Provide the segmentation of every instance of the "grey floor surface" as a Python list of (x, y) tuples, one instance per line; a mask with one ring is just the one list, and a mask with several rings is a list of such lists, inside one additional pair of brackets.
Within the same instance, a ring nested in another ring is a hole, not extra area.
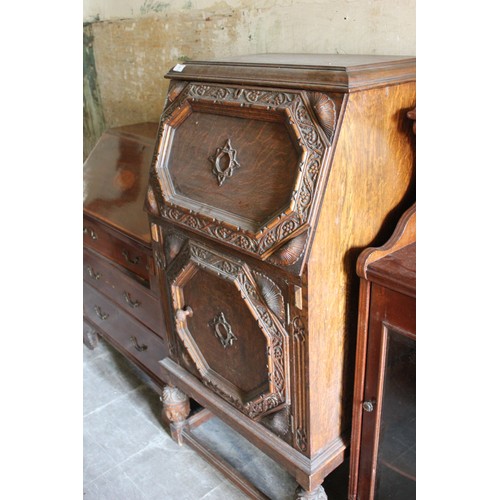
[[(84, 500), (163, 500), (167, 499), (190, 500), (242, 500), (248, 498), (231, 484), (219, 473), (187, 446), (180, 447), (170, 438), (161, 421), (161, 403), (159, 397), (133, 365), (101, 339), (94, 351), (83, 346), (84, 413), (83, 458), (84, 463), (83, 496)], [(217, 419), (212, 419), (197, 430), (200, 436), (215, 447), (226, 459), (257, 484), (272, 500), (287, 500), (293, 498), (296, 483), (283, 469)]]

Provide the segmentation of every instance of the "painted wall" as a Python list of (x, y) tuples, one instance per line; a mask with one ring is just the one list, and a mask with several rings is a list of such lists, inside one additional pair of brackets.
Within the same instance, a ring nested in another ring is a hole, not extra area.
[(84, 158), (98, 137), (98, 131), (104, 128), (144, 121), (158, 121), (169, 82), (162, 77), (176, 63), (190, 59), (213, 59), (219, 57), (255, 53), (282, 52), (353, 53), (405, 55), (415, 55), (415, 0), (152, 0), (84, 0), (83, 18), (87, 43), (87, 61), (84, 60), (84, 75), (94, 72), (83, 100), (87, 111), (85, 119), (91, 122), (86, 131)]

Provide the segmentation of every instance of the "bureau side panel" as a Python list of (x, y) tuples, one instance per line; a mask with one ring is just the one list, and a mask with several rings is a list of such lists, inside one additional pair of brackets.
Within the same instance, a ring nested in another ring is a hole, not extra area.
[(366, 246), (381, 244), (389, 237), (399, 216), (414, 200), (414, 152), (412, 124), (405, 114), (415, 106), (415, 84), (410, 83), (350, 94), (311, 252), (307, 263), (309, 316), (308, 349), (310, 363), (308, 368), (309, 430), (310, 452), (313, 456), (343, 433), (347, 436), (350, 428), (358, 290), (358, 280), (355, 273), (356, 258)]

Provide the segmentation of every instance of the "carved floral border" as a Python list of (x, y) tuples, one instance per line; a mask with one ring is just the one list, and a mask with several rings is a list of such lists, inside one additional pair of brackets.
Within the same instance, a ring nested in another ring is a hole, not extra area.
[[(266, 336), (267, 340), (267, 354), (269, 362), (269, 380), (272, 391), (261, 395), (256, 399), (244, 404), (214, 378), (206, 375), (202, 375), (203, 382), (218, 394), (252, 419), (265, 414), (287, 402), (287, 392), (288, 380), (287, 373), (288, 353), (287, 336), (279, 322), (270, 311), (262, 296), (263, 292), (257, 284), (250, 270), (246, 264), (238, 260), (228, 259), (222, 255), (204, 246), (189, 241), (183, 249), (167, 272), (168, 279), (172, 287), (176, 287), (177, 280), (193, 265), (218, 275), (222, 278), (235, 284), (240, 292), (242, 298), (255, 315), (259, 326)], [(200, 363), (196, 355), (191, 357), (201, 374), (207, 373), (207, 367)], [(176, 327), (178, 331), (188, 331), (186, 320), (176, 320)], [(183, 335), (179, 335), (186, 349), (191, 353), (191, 347)], [(174, 308), (179, 309), (182, 304), (174, 303)], [(172, 293), (175, 301), (176, 293)]]
[[(331, 114), (334, 121), (329, 123), (328, 135), (317, 123), (318, 117), (318, 95), (329, 100), (334, 110), (335, 104), (324, 95), (315, 93), (310, 96), (304, 92), (285, 91), (223, 86), (212, 84), (188, 83), (172, 102), (168, 99), (161, 117), (156, 149), (152, 162), (151, 177), (151, 185), (162, 217), (177, 224), (231, 245), (249, 254), (258, 256), (265, 259), (283, 242), (300, 233), (310, 223), (318, 182), (335, 125), (335, 113)], [(298, 189), (293, 196), (294, 209), (289, 213), (282, 213), (276, 219), (278, 223), (261, 229), (257, 234), (237, 228), (230, 224), (189, 210), (164, 199), (159, 178), (159, 157), (168, 145), (163, 143), (166, 129), (174, 119), (180, 108), (195, 101), (218, 104), (225, 103), (242, 107), (252, 107), (283, 112), (294, 132), (299, 145), (305, 153), (305, 159), (300, 161)], [(319, 123), (325, 122), (320, 116)]]

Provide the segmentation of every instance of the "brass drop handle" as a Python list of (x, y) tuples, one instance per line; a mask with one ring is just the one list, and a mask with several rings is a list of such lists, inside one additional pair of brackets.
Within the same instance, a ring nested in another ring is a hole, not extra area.
[(128, 263), (134, 264), (138, 264), (140, 260), (140, 257), (138, 256), (134, 258), (131, 258), (128, 253), (128, 251), (124, 249), (122, 252), (122, 254), (125, 259)]
[(102, 276), (100, 272), (96, 272), (91, 266), (87, 266), (87, 271), (91, 278), (96, 279), (94, 280), (99, 280), (101, 276)]
[(93, 240), (97, 240), (97, 233), (91, 228), (84, 226), (83, 228), (83, 232), (84, 234), (88, 234)]
[(139, 307), (141, 304), (141, 302), (137, 300), (133, 301), (129, 292), (124, 291), (123, 296), (125, 300), (130, 307), (135, 308)]
[(131, 336), (130, 339), (134, 345), (134, 347), (137, 351), (141, 352), (147, 350), (148, 346), (145, 344), (140, 345), (138, 342), (137, 338), (135, 336)]
[(374, 402), (372, 401), (365, 401), (362, 403), (362, 407), (364, 411), (369, 412), (373, 412), (374, 408)]
[(108, 319), (109, 315), (109, 314), (102, 311), (100, 307), (96, 305), (95, 307), (94, 305), (94, 310), (97, 315), (101, 320), (105, 320)]
[(179, 321), (186, 321), (187, 316), (188, 317), (192, 317), (193, 315), (193, 311), (191, 307), (187, 306), (186, 306), (182, 309), (178, 309), (176, 312), (176, 319)]

